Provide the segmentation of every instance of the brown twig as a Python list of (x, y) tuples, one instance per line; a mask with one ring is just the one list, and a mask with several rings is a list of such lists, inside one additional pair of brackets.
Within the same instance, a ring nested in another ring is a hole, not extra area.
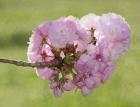
[(32, 63), (23, 61), (19, 61), (11, 59), (8, 59), (0, 58), (0, 63), (4, 63), (11, 64), (18, 66), (27, 67), (34, 67), (32, 68), (37, 67), (52, 67), (53, 66), (54, 67), (59, 65), (59, 61), (56, 60), (49, 63), (42, 62)]

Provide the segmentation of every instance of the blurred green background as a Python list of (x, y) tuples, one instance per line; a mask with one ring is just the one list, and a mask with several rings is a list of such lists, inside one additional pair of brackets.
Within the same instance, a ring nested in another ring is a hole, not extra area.
[(95, 13), (98, 15), (109, 12), (114, 12), (119, 14), (126, 18), (132, 29), (132, 44), (131, 48), (127, 54), (118, 61), (116, 63), (116, 68), (111, 78), (107, 83), (102, 85), (93, 92), (92, 95), (85, 97), (80, 94), (80, 92), (67, 92), (60, 98), (55, 98), (52, 93), (52, 92), (48, 87), (48, 82), (41, 79), (36, 76), (34, 69), (30, 68), (26, 68), (18, 67), (12, 65), (0, 64), (0, 107), (89, 107), (140, 107), (140, 20), (140, 0), (0, 0), (0, 57), (12, 58), (16, 59), (27, 60), (27, 56), (26, 55), (28, 38), (30, 37), (32, 29), (44, 21), (50, 19), (56, 19), (62, 16), (74, 15), (75, 16), (80, 17), (91, 12)]

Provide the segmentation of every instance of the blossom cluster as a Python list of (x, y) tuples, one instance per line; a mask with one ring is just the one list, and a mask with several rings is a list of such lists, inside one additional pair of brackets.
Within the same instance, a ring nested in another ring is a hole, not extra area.
[(129, 26), (123, 17), (114, 13), (108, 13), (101, 16), (96, 15), (91, 13), (82, 17), (81, 19), (71, 16), (66, 17), (62, 17), (56, 20), (52, 20), (45, 22), (40, 25), (34, 30), (30, 39), (28, 51), (27, 53), (29, 61), (33, 63), (40, 62), (50, 63), (57, 60), (58, 64), (50, 67), (40, 67), (36, 68), (36, 72), (38, 76), (45, 80), (50, 80), (49, 86), (53, 91), (55, 96), (61, 96), (64, 91), (70, 91), (75, 89), (79, 89), (83, 95), (88, 95), (97, 87), (101, 84), (107, 81), (112, 73), (114, 66), (113, 62), (119, 58), (127, 51), (130, 46), (130, 38), (131, 32)]

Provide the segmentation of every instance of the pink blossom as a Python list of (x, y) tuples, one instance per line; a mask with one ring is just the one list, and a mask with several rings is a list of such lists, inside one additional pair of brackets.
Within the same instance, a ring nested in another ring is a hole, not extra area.
[(27, 51), (28, 58), (30, 62), (38, 62), (42, 61), (42, 59), (41, 54), (43, 45), (42, 44), (44, 39), (46, 39), (47, 42), (50, 42), (45, 38), (47, 38), (47, 34), (50, 26), (51, 26), (51, 22), (46, 22), (40, 25), (39, 26), (39, 27), (34, 30), (32, 35), (31, 36), (29, 44), (28, 53)]
[(62, 94), (62, 90), (61, 89), (57, 87), (57, 88), (54, 89), (54, 94), (56, 97), (60, 97)]
[(37, 68), (36, 72), (38, 76), (45, 80), (53, 80), (55, 77), (57, 73), (57, 71), (49, 69), (50, 68), (44, 67), (46, 68)]
[(50, 40), (50, 41), (54, 47), (59, 48), (63, 48), (67, 45), (65, 44), (73, 44), (74, 42), (78, 37), (77, 33), (76, 35), (77, 30), (77, 26), (74, 20), (70, 19), (69, 18), (65, 20), (65, 18), (60, 18), (62, 19), (59, 19), (53, 22), (51, 27), (50, 28), (49, 33), (48, 31), (48, 36)]
[(105, 59), (103, 54), (101, 50), (102, 50), (103, 46), (101, 49), (97, 49), (100, 48), (93, 45), (91, 45), (90, 45), (88, 50), (87, 48), (87, 53), (83, 54), (80, 58), (75, 65), (75, 69), (77, 70), (78, 74), (77, 73), (76, 83), (77, 85), (81, 90), (84, 95), (87, 95), (89, 93), (96, 87), (103, 82), (104, 82), (109, 79), (109, 78), (111, 74), (113, 69), (113, 65), (111, 61), (109, 59), (107, 60), (103, 60)]
[(59, 97), (61, 96), (63, 92), (61, 88), (59, 83), (55, 82), (51, 82), (50, 84), (50, 88), (53, 89), (54, 95), (54, 96)]
[(73, 90), (75, 86), (73, 82), (71, 81), (66, 82), (63, 86), (64, 90), (68, 91)]
[(89, 95), (90, 94), (92, 90), (88, 88), (85, 86), (84, 85), (81, 89), (82, 94), (85, 95)]
[(110, 52), (110, 56), (112, 60), (117, 59), (124, 54), (125, 50), (126, 52), (130, 46), (130, 34), (131, 36), (130, 28), (126, 21), (125, 22), (124, 18), (119, 15), (113, 13), (109, 13), (101, 16), (97, 16), (94, 14), (89, 14), (81, 18), (80, 22), (81, 26), (88, 30), (90, 30), (92, 28), (96, 29), (95, 32), (95, 38), (96, 36), (98, 43), (96, 44), (102, 44), (103, 40), (104, 41), (108, 44), (107, 50), (108, 48), (108, 52)]
[(130, 28), (124, 18), (119, 15), (112, 13), (107, 13), (109, 14), (104, 14), (100, 16), (94, 14), (90, 14), (83, 16), (80, 20), (72, 16), (62, 17), (56, 20), (52, 21), (48, 21), (43, 23), (36, 28), (33, 32), (30, 39), (29, 46), (27, 54), (30, 62), (35, 63), (40, 62), (49, 63), (53, 61), (58, 63), (58, 65), (52, 65), (48, 67), (41, 67), (35, 68), (38, 76), (45, 80), (49, 80), (50, 82), (49, 86), (53, 91), (55, 96), (58, 97), (62, 95), (66, 91), (70, 91), (76, 88), (80, 89), (83, 95), (88, 95), (97, 87), (101, 84), (106, 82), (110, 77), (113, 71), (114, 67), (113, 61), (117, 59), (121, 56), (127, 51), (130, 46), (130, 34), (131, 36)]
[(131, 33), (129, 25), (127, 23), (124, 18), (119, 15), (117, 15), (113, 13), (110, 13), (102, 15), (100, 20), (102, 27), (103, 35), (104, 33), (106, 41), (108, 41), (110, 52), (111, 50), (111, 58), (113, 59), (117, 59), (125, 53), (123, 52), (126, 52), (130, 46), (130, 37)]

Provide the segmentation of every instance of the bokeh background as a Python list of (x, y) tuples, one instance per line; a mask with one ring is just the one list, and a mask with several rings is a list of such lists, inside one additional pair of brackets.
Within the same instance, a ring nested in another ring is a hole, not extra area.
[(44, 21), (50, 19), (56, 19), (63, 16), (73, 15), (77, 17), (80, 17), (89, 13), (92, 12), (99, 15), (110, 12), (114, 12), (121, 15), (126, 18), (132, 29), (132, 44), (131, 48), (127, 54), (118, 61), (114, 63), (116, 63), (116, 68), (111, 78), (107, 83), (102, 85), (98, 88), (90, 95), (85, 97), (80, 94), (80, 92), (67, 92), (60, 98), (55, 98), (52, 93), (52, 92), (48, 87), (48, 82), (41, 79), (36, 76), (34, 69), (30, 68), (26, 68), (18, 67), (11, 65), (4, 64), (0, 64), (0, 107), (89, 107), (140, 107), (140, 20), (140, 0), (0, 0), (0, 57), (19, 59), (23, 60), (27, 60), (26, 51), (27, 53), (27, 46), (28, 38), (30, 37), (32, 29)]

